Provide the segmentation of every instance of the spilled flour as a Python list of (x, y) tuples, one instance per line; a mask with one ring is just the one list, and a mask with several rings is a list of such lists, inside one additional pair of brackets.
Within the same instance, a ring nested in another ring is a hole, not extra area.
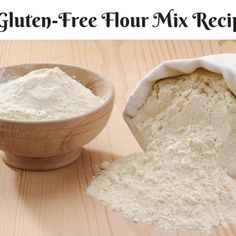
[(88, 89), (80, 83), (73, 79), (58, 68), (53, 68), (51, 69), (42, 69), (33, 71), (26, 75), (14, 80), (0, 84), (0, 118), (15, 120), (40, 121), (45, 120), (54, 120), (73, 117), (79, 115), (80, 115), (92, 110), (100, 105), (104, 100), (96, 96)]
[(234, 97), (228, 90), (221, 76), (204, 70), (198, 70), (192, 74), (163, 80), (155, 84), (151, 93), (144, 105), (133, 118), (127, 121), (137, 136), (141, 146), (145, 149), (145, 153), (133, 154), (120, 159), (109, 165), (105, 165), (101, 174), (88, 187), (87, 192), (115, 210), (122, 212), (124, 216), (136, 222), (151, 223), (165, 229), (177, 229), (181, 230), (198, 229), (205, 232), (209, 232), (212, 226), (226, 226), (236, 223), (236, 182), (225, 171), (232, 172), (227, 166), (222, 159), (233, 154), (228, 143), (235, 131), (233, 127), (235, 123), (236, 101)]

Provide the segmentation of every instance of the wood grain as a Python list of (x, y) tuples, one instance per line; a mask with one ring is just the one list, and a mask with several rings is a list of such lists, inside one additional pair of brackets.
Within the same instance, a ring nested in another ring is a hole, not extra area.
[[(197, 236), (204, 235), (197, 231), (183, 232), (165, 231), (150, 225), (132, 223), (124, 218), (118, 213), (113, 212), (86, 195), (86, 187), (93, 175), (98, 173), (100, 163), (105, 160), (114, 160), (124, 155), (140, 151), (139, 147), (122, 118), (122, 114), (128, 94), (134, 87), (139, 79), (157, 64), (167, 59), (195, 57), (215, 53), (236, 53), (236, 41), (0, 41), (0, 66), (27, 63), (59, 63), (72, 64), (98, 72), (112, 81), (116, 92), (115, 106), (111, 118), (106, 127), (99, 136), (86, 146), (82, 152), (82, 156), (74, 163), (64, 168), (48, 172), (31, 172), (14, 170), (9, 168), (1, 160), (0, 165), (0, 235), (7, 236), (36, 236), (63, 235), (82, 236), (160, 236), (185, 236), (190, 235)], [(236, 227), (232, 226), (227, 229), (215, 228), (211, 232), (210, 236), (229, 236), (236, 235)]]

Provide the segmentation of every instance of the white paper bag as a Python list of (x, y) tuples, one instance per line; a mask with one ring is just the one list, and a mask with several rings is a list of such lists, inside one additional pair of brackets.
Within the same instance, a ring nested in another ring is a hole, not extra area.
[(176, 76), (184, 74), (188, 74), (194, 71), (198, 68), (204, 68), (210, 71), (217, 73), (222, 74), (225, 81), (230, 90), (236, 95), (236, 54), (217, 54), (203, 57), (188, 59), (172, 60), (166, 61), (162, 63), (156, 67), (151, 71), (139, 82), (137, 86), (134, 90), (130, 95), (127, 102), (126, 108), (124, 113), (129, 116), (134, 116), (139, 108), (143, 105), (148, 96), (149, 92), (152, 87), (153, 83), (163, 78)]
[[(210, 71), (217, 73), (222, 74), (225, 81), (230, 90), (236, 95), (236, 54), (220, 54), (214, 55), (190, 59), (172, 60), (163, 62), (155, 68), (142, 79), (134, 90), (130, 95), (128, 99), (126, 107), (124, 113), (124, 118), (126, 121), (136, 139), (144, 150), (146, 149), (146, 145), (143, 140), (142, 133), (139, 133), (135, 128), (132, 123), (132, 119), (131, 118), (135, 115), (139, 108), (141, 108), (148, 97), (149, 93), (152, 88), (153, 84), (159, 80), (168, 77), (174, 77), (185, 74), (189, 74), (193, 72), (198, 68), (204, 68)], [(227, 142), (224, 146), (231, 143), (232, 147), (235, 142), (235, 153), (233, 149), (227, 156), (227, 153), (222, 156), (220, 163), (228, 172), (231, 176), (236, 177), (236, 134), (232, 134)], [(233, 152), (235, 155), (230, 154)]]

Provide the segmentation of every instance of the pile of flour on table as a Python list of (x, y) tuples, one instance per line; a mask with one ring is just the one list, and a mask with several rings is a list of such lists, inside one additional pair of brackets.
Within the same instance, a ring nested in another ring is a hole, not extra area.
[(73, 79), (58, 68), (57, 67), (49, 69), (42, 69), (33, 71), (26, 75), (5, 83), (0, 84), (0, 118), (15, 120), (33, 121), (54, 120), (73, 117), (79, 115), (80, 115), (92, 110), (100, 105), (104, 101), (100, 97), (96, 96), (88, 89), (80, 83)]
[(151, 223), (165, 229), (177, 229), (181, 230), (194, 229), (209, 232), (212, 226), (226, 226), (236, 223), (236, 182), (226, 172), (234, 172), (234, 169), (226, 168), (226, 161), (233, 161), (236, 131), (236, 100), (227, 87), (223, 79), (220, 75), (201, 69), (189, 75), (185, 75), (174, 78), (165, 79), (156, 83), (148, 98), (137, 114), (128, 121), (145, 152), (138, 154), (133, 154), (120, 159), (109, 165), (105, 165), (105, 169), (88, 187), (87, 192), (115, 210), (119, 211), (128, 218), (136, 222)]

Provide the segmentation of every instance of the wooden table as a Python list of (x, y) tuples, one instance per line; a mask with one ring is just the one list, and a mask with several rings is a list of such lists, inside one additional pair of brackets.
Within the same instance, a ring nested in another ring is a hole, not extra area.
[[(116, 100), (112, 116), (107, 126), (97, 138), (85, 147), (81, 157), (75, 162), (69, 166), (58, 170), (47, 172), (29, 172), (10, 169), (1, 160), (0, 165), (0, 236), (46, 236), (51, 235), (60, 236), (111, 236), (148, 236), (161, 235), (165, 236), (184, 235), (202, 235), (198, 232), (179, 233), (172, 231), (165, 231), (150, 225), (132, 223), (124, 218), (118, 213), (113, 212), (86, 195), (86, 187), (93, 176), (98, 173), (100, 163), (106, 160), (110, 161), (133, 152), (141, 151), (122, 118), (122, 114), (128, 94), (134, 87), (139, 79), (143, 76), (152, 68), (164, 60), (169, 59), (201, 56), (207, 54), (227, 52), (236, 52), (236, 41), (0, 41), (0, 66), (27, 63), (34, 63), (43, 62), (73, 64), (90, 69), (104, 75), (113, 82), (116, 93)], [(212, 230), (211, 236), (236, 235), (236, 227), (232, 226), (226, 230), (221, 228)]]

